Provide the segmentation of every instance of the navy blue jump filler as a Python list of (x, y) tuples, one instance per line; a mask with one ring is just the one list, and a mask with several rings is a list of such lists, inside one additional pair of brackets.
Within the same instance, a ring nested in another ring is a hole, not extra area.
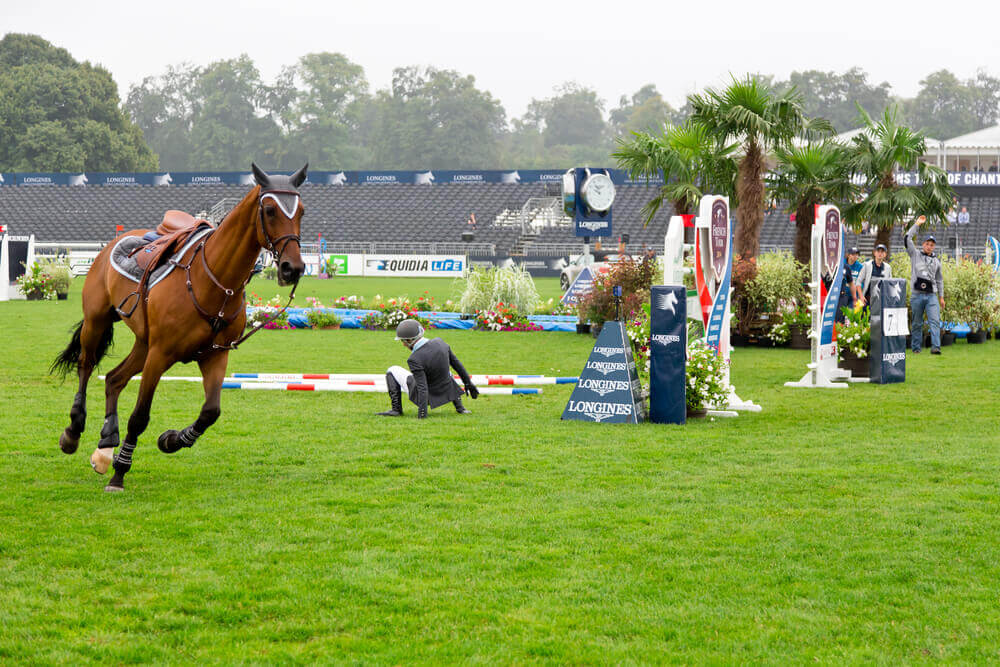
[(639, 423), (642, 419), (642, 409), (639, 380), (629, 338), (621, 321), (607, 321), (603, 326), (590, 356), (562, 415), (561, 419), (611, 423)]
[(651, 290), (650, 351), (650, 406), (649, 417), (651, 422), (681, 424), (686, 423), (686, 321), (686, 288), (682, 286), (653, 286)]
[(908, 317), (906, 301), (906, 280), (901, 278), (874, 279), (872, 287), (870, 330), (870, 382), (879, 384), (900, 383), (905, 382), (905, 337), (908, 332)]

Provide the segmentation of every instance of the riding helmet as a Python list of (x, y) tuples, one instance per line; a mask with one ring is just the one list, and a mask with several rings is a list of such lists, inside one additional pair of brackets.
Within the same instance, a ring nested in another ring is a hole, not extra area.
[(424, 333), (424, 329), (417, 320), (410, 319), (406, 319), (399, 324), (396, 329), (396, 335), (395, 340), (399, 340), (406, 341), (419, 339)]

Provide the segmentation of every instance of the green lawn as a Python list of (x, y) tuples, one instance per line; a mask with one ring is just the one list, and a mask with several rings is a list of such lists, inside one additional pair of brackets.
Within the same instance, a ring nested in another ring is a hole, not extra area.
[[(436, 409), (428, 420), (375, 418), (388, 401), (375, 394), (226, 391), (220, 421), (192, 449), (167, 457), (154, 446), (159, 432), (191, 423), (201, 406), (200, 387), (176, 382), (162, 384), (123, 494), (110, 495), (86, 463), (103, 419), (103, 383), (90, 383), (88, 429), (77, 455), (63, 456), (56, 441), (67, 423), (75, 382), (60, 383), (45, 372), (80, 314), (79, 280), (69, 302), (0, 303), (5, 355), (0, 367), (0, 663), (265, 662), (768, 662), (985, 662), (1000, 659), (997, 576), (1000, 553), (1000, 440), (995, 429), (1000, 344), (956, 344), (940, 356), (908, 356), (906, 385), (856, 385), (843, 391), (787, 389), (781, 383), (803, 375), (808, 352), (741, 348), (733, 357), (733, 379), (741, 395), (765, 407), (759, 414), (675, 426), (591, 424), (558, 420), (572, 388), (552, 385), (539, 397), (485, 397), (469, 403), (471, 417)], [(390, 332), (262, 331), (231, 357), (230, 371), (377, 371), (406, 358)], [(577, 374), (594, 341), (577, 334), (442, 332), (471, 372)], [(298, 297), (381, 292), (445, 295), (449, 281), (379, 284), (340, 279), (303, 284)], [(125, 355), (130, 335), (120, 324), (112, 361)], [(123, 425), (135, 399), (135, 382), (121, 400)], [(193, 376), (193, 364), (171, 372)]]

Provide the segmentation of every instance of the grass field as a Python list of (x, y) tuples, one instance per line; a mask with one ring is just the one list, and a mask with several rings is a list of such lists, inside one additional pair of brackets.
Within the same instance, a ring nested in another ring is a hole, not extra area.
[[(888, 387), (857, 385), (843, 391), (785, 389), (781, 384), (804, 373), (807, 352), (747, 348), (734, 354), (733, 380), (742, 396), (762, 404), (764, 412), (732, 420), (698, 421), (683, 427), (600, 425), (558, 420), (572, 388), (554, 385), (538, 397), (484, 397), (468, 403), (475, 414), (462, 418), (442, 407), (424, 421), (373, 417), (388, 401), (377, 394), (226, 392), (221, 420), (191, 449), (168, 457), (155, 448), (157, 434), (192, 422), (202, 403), (198, 385), (162, 384), (123, 494), (109, 495), (86, 461), (98, 436), (103, 409), (103, 383), (90, 383), (88, 428), (77, 454), (65, 457), (57, 447), (75, 389), (45, 374), (80, 310), (78, 280), (69, 302), (0, 303), (4, 356), (0, 368), (0, 662), (570, 662), (962, 662), (1000, 660), (997, 577), (1000, 556), (1000, 449), (996, 426), (1000, 344), (956, 344), (939, 357), (907, 355), (907, 383)], [(262, 331), (231, 357), (230, 371), (377, 371), (406, 358), (390, 332)], [(472, 372), (577, 374), (594, 341), (575, 334), (510, 334), (450, 330), (442, 334)], [(447, 295), (448, 282), (304, 281), (298, 298), (367, 292)], [(126, 354), (130, 336), (120, 324), (112, 361)], [(121, 399), (123, 424), (135, 399), (135, 382)], [(174, 368), (173, 374), (196, 374), (194, 365)]]

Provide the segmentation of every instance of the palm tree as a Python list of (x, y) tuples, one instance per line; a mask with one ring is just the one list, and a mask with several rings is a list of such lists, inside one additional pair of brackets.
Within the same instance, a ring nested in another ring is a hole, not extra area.
[[(862, 187), (866, 197), (850, 204), (843, 211), (845, 224), (859, 232), (864, 221), (878, 227), (877, 242), (891, 249), (892, 230), (900, 221), (911, 221), (923, 213), (933, 222), (944, 223), (946, 214), (952, 204), (954, 193), (943, 170), (918, 160), (926, 151), (925, 139), (921, 133), (899, 124), (897, 106), (886, 109), (882, 119), (877, 123), (858, 105), (860, 116), (865, 126), (865, 131), (855, 136), (848, 148), (848, 169), (863, 180)], [(903, 187), (896, 182), (894, 174), (897, 170), (918, 172), (920, 184), (916, 187)]]
[(847, 165), (847, 150), (843, 145), (830, 141), (819, 143), (810, 143), (800, 146), (777, 147), (774, 154), (778, 162), (778, 169), (768, 180), (773, 198), (789, 202), (788, 210), (794, 210), (796, 217), (796, 232), (794, 250), (794, 257), (806, 266), (810, 266), (811, 250), (811, 234), (815, 205), (825, 203), (835, 203), (843, 207), (845, 203), (853, 201), (859, 189), (849, 179), (850, 172)]
[(796, 135), (808, 137), (831, 134), (834, 130), (826, 119), (808, 119), (803, 112), (802, 97), (794, 87), (777, 95), (764, 81), (749, 75), (744, 80), (734, 80), (724, 91), (708, 90), (702, 95), (689, 96), (688, 101), (692, 109), (691, 120), (702, 125), (721, 143), (736, 141), (740, 143), (743, 155), (738, 164), (736, 191), (738, 224), (735, 241), (735, 252), (746, 260), (757, 256), (759, 249), (759, 239), (764, 217), (766, 154), (780, 146), (787, 146)]
[(632, 132), (629, 139), (617, 138), (618, 149), (611, 154), (633, 179), (663, 176), (664, 184), (660, 189), (658, 196), (647, 202), (642, 211), (645, 216), (644, 226), (648, 225), (665, 201), (671, 204), (676, 215), (694, 213), (704, 193), (734, 196), (736, 166), (733, 156), (735, 145), (721, 145), (700, 125), (688, 122), (678, 126), (667, 124), (659, 136), (641, 132)]

